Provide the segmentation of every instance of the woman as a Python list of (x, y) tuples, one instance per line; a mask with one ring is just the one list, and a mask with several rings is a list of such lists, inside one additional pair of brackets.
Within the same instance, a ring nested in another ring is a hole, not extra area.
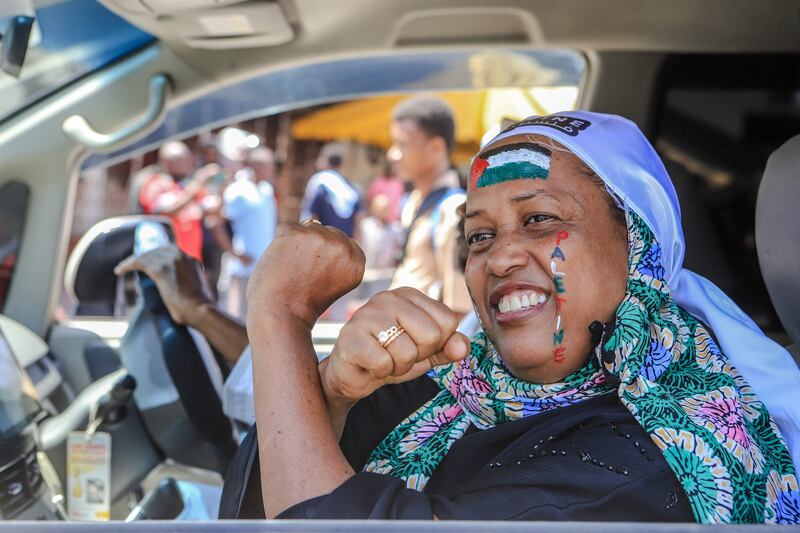
[(683, 247), (676, 196), (662, 163), (636, 126), (620, 117), (574, 111), (517, 123), (490, 142), (473, 161), (466, 207), (465, 235), (470, 248), (465, 277), (484, 331), (468, 342), (456, 329), (456, 318), (447, 308), (408, 288), (376, 295), (344, 328), (330, 358), (317, 366), (309, 328), (326, 306), (360, 282), (364, 254), (342, 235), (317, 225), (286, 227), (259, 264), (249, 294), (248, 332), (253, 352), (262, 490), (267, 516), (329, 518), (415, 518), (741, 522), (798, 522), (800, 499), (792, 458), (776, 421), (793, 432), (797, 413), (780, 395), (800, 385), (800, 375), (784, 351), (766, 339), (746, 316), (708, 281), (682, 269)]

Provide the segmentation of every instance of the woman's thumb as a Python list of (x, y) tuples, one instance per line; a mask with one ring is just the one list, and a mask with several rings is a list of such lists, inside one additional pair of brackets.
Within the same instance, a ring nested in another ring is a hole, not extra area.
[(432, 367), (448, 364), (462, 360), (468, 356), (470, 352), (470, 343), (467, 337), (463, 334), (459, 332), (455, 332), (446, 342), (442, 350), (431, 356), (430, 360)]

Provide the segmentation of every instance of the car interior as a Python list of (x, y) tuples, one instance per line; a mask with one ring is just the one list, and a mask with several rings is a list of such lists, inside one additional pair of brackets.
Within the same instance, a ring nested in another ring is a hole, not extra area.
[[(14, 520), (41, 520), (30, 531), (82, 529), (68, 506), (72, 475), (66, 458), (73, 433), (98, 430), (111, 436), (109, 514), (92, 520), (128, 521), (125, 527), (147, 529), (146, 520), (169, 520), (173, 531), (189, 530), (191, 520), (207, 520), (204, 530), (280, 530), (278, 524), (217, 521), (222, 492), (229, 494), (227, 518), (258, 516), (244, 511), (261, 497), (256, 478), (239, 487), (227, 485), (228, 468), (248, 428), (224, 415), (220, 390), (230, 368), (198, 332), (174, 323), (145, 276), (119, 284), (112, 268), (135, 250), (141, 222), (152, 222), (173, 242), (168, 219), (126, 214), (92, 221), (76, 242), (72, 239), (84, 175), (156, 150), (163, 142), (262, 117), (301, 116), (374, 97), (511, 88), (571, 86), (577, 88), (575, 108), (618, 114), (635, 121), (663, 157), (680, 198), (686, 245), (686, 267), (712, 280), (800, 364), (800, 235), (800, 38), (800, 4), (795, 0), (675, 0), (669, 3), (655, 0), (457, 0), (339, 0), (14, 0), (0, 7), (0, 46), (30, 36), (27, 56), (17, 48), (4, 50), (0, 76), (0, 363), (7, 352), (17, 366), (23, 396), (36, 404), (3, 439), (0, 455), (0, 530), (17, 531)], [(329, 353), (342, 322), (317, 324), (313, 338), (320, 357)], [(354, 524), (298, 524), (296, 530), (368, 530)], [(74, 299), (78, 311), (66, 317), (57, 312), (64, 293)], [(475, 75), (476, 56), (495, 54), (484, 75)], [(549, 79), (518, 65), (523, 62), (558, 74)], [(114, 312), (121, 298), (129, 304), (124, 315)], [(374, 524), (368, 528), (394, 530), (404, 525)], [(297, 175), (295, 189), (301, 191), (308, 176)], [(599, 531), (635, 526), (604, 524)], [(447, 525), (410, 525), (418, 531)], [(553, 527), (532, 522), (523, 529)]]

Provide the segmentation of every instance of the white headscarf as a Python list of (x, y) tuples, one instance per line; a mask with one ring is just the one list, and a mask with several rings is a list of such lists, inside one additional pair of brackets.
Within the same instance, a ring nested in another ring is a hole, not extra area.
[(726, 295), (710, 281), (683, 267), (685, 245), (681, 223), (680, 207), (675, 189), (660, 158), (635, 123), (619, 116), (582, 111), (570, 111), (547, 116), (529, 118), (499, 134), (490, 143), (518, 134), (535, 134), (551, 138), (562, 144), (589, 166), (622, 201), (645, 221), (654, 232), (663, 252), (662, 259), (667, 281), (675, 301), (694, 316), (710, 327), (724, 353), (743, 374), (780, 428), (796, 466), (800, 466), (800, 370), (786, 350), (765, 336), (754, 322)]

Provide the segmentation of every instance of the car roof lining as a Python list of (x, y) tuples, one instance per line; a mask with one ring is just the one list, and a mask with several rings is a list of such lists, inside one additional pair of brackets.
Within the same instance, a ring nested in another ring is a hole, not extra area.
[[(119, 6), (127, 0), (99, 0), (107, 7), (134, 24), (156, 36), (195, 69), (215, 80), (247, 77), (292, 63), (424, 49), (433, 50), (519, 46), (605, 51), (736, 53), (743, 52), (792, 52), (800, 50), (800, 19), (796, 0), (771, 0), (766, 10), (762, 0), (604, 0), (602, 4), (585, 0), (506, 0), (501, 8), (488, 0), (463, 0), (457, 7), (449, 0), (405, 0), (401, 2), (368, 2), (361, 0), (278, 0), (287, 22), (295, 34), (289, 42), (269, 46), (253, 46), (252, 41), (242, 41), (244, 48), (214, 50), (193, 47), (181, 30), (181, 22), (200, 16), (212, 16), (217, 8), (197, 8), (166, 15), (134, 13)], [(228, 0), (224, 7), (229, 12), (254, 8), (255, 0), (232, 3)], [(275, 3), (259, 1), (263, 5)]]

